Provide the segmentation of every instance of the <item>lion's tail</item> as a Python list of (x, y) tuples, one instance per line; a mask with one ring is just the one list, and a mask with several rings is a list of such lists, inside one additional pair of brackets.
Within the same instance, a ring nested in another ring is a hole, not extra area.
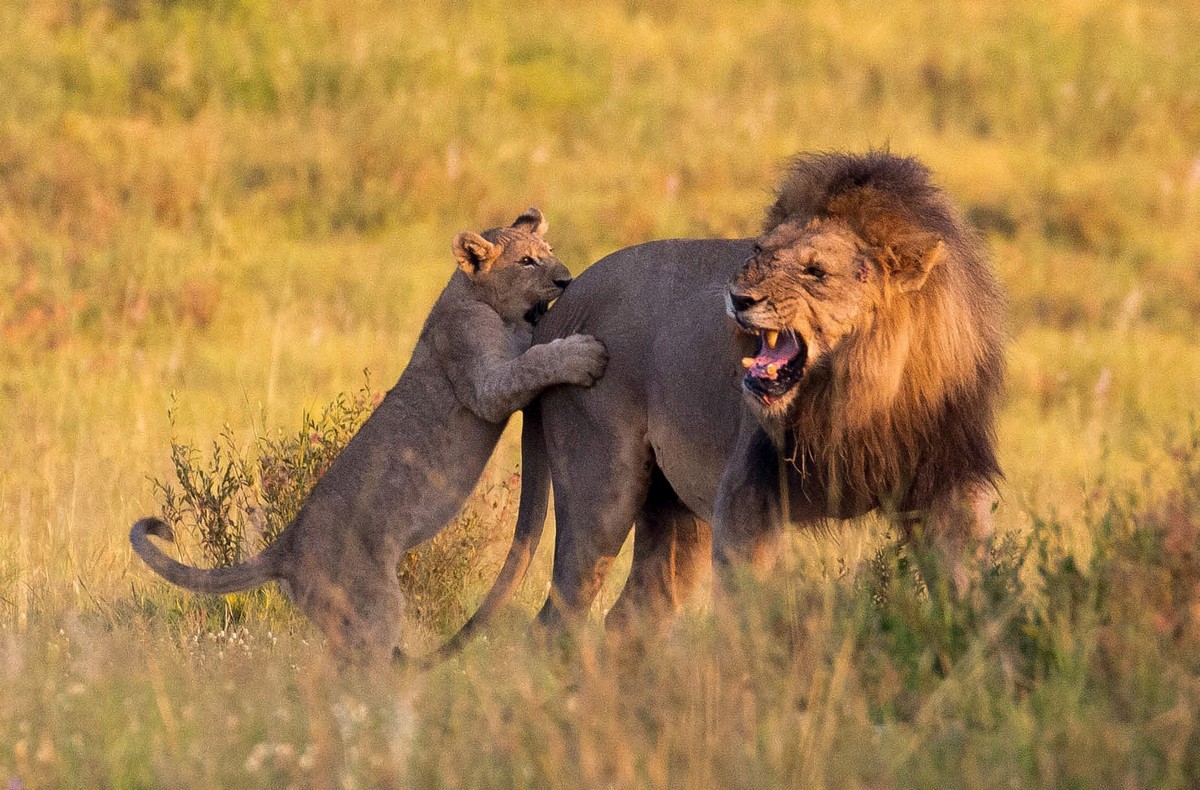
[(153, 536), (170, 542), (174, 542), (174, 533), (170, 525), (158, 518), (148, 517), (137, 521), (131, 528), (130, 539), (134, 551), (158, 574), (174, 584), (198, 593), (211, 594), (222, 594), (252, 589), (265, 583), (279, 578), (276, 555), (270, 548), (244, 563), (229, 567), (210, 569), (197, 568), (180, 563), (170, 557), (148, 538)]
[(550, 484), (550, 476), (544, 445), (540, 407), (536, 402), (524, 410), (522, 434), (522, 473), (519, 509), (513, 539), (503, 565), (485, 599), (478, 609), (456, 634), (422, 663), (426, 664), (451, 657), (461, 651), (471, 638), (490, 623), (498, 610), (506, 604), (524, 577), (540, 541), (547, 515)]

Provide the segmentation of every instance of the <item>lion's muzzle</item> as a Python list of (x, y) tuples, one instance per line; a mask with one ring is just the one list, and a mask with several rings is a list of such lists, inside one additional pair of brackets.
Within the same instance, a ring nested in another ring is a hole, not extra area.
[(730, 288), (728, 292), (729, 300), (729, 307), (735, 318), (739, 314), (744, 313), (752, 309), (763, 301), (760, 297), (753, 296), (753, 295)]

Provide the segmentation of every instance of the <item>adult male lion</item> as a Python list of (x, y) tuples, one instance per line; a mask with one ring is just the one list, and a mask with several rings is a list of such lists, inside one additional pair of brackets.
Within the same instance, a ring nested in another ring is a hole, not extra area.
[(452, 245), (458, 268), (433, 307), (403, 375), (317, 483), (298, 515), (262, 553), (232, 568), (202, 569), (184, 565), (167, 556), (148, 536), (173, 540), (172, 528), (158, 518), (142, 518), (130, 529), (132, 547), (152, 569), (169, 581), (196, 592), (215, 594), (246, 590), (277, 580), (327, 638), (339, 657), (383, 657), (397, 647), (402, 604), (396, 569), (402, 553), (435, 535), (457, 513), (479, 479), (509, 416), (547, 388), (558, 384), (591, 385), (603, 372), (606, 356), (601, 343), (577, 334), (530, 348), (532, 325), (572, 279), (543, 238), (547, 225), (538, 209), (530, 208), (509, 227), (458, 234)]
[[(961, 561), (974, 542), (989, 533), (991, 497), (1000, 472), (994, 452), (994, 410), (1003, 379), (1002, 296), (978, 241), (918, 161), (875, 151), (866, 155), (820, 154), (794, 160), (757, 240), (677, 240), (653, 242), (616, 252), (588, 268), (535, 332), (536, 343), (583, 331), (603, 340), (611, 356), (605, 377), (593, 388), (545, 392), (530, 429), (544, 431), (543, 446), (553, 478), (557, 527), (552, 593), (539, 618), (548, 624), (585, 614), (631, 527), (636, 524), (633, 564), (628, 581), (608, 620), (671, 613), (691, 590), (706, 558), (711, 522), (712, 556), (720, 563), (768, 560), (784, 522), (807, 525), (881, 509), (912, 538), (927, 538), (959, 585), (964, 581)], [(482, 611), (487, 615), (512, 586), (540, 532), (538, 508), (525, 504), (506, 567)], [(536, 477), (543, 459), (526, 455), (527, 488), (535, 498), (546, 494)]]

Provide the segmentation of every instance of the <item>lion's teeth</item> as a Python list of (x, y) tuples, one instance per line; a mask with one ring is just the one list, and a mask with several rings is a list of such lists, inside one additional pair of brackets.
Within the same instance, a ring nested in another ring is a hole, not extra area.
[(773, 363), (769, 363), (766, 367), (766, 371), (768, 376), (772, 378), (772, 379), (776, 377), (779, 369), (777, 364)]
[(764, 335), (768, 348), (774, 349), (776, 346), (779, 334), (778, 330), (765, 330)]
[(749, 357), (742, 358), (742, 363), (743, 367), (748, 368), (752, 367), (755, 363), (755, 358)]

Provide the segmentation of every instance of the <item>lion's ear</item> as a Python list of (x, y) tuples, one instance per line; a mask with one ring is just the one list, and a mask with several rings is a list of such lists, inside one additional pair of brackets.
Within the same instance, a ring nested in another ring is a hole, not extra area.
[(467, 274), (472, 277), (485, 273), (489, 270), (502, 251), (500, 246), (491, 243), (477, 234), (469, 231), (462, 231), (454, 238), (452, 246), (454, 256), (459, 267)]
[(511, 227), (531, 233), (538, 236), (542, 236), (549, 230), (548, 222), (537, 207), (530, 207), (513, 222)]
[(900, 292), (911, 292), (919, 290), (924, 284), (930, 272), (945, 257), (946, 248), (942, 239), (935, 234), (922, 233), (916, 237), (905, 239), (903, 243), (891, 248), (891, 281)]

